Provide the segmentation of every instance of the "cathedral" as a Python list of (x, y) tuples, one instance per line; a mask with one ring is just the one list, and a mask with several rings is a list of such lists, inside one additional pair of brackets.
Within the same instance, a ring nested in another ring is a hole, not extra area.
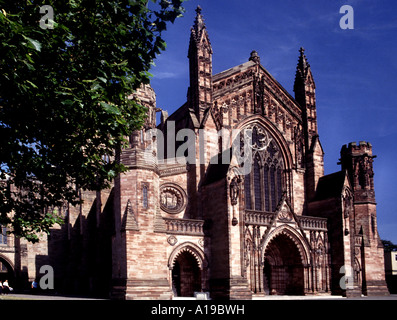
[[(21, 287), (40, 276), (40, 267), (47, 264), (53, 268), (55, 290), (59, 292), (97, 295), (114, 299), (172, 299), (176, 297), (194, 297), (196, 293), (206, 292), (211, 299), (251, 299), (268, 295), (343, 295), (349, 297), (365, 295), (389, 295), (385, 280), (383, 247), (377, 229), (372, 147), (369, 142), (353, 142), (343, 146), (340, 153), (340, 171), (324, 176), (323, 150), (318, 133), (314, 77), (303, 48), (300, 49), (294, 84), (294, 97), (283, 88), (261, 63), (257, 51), (248, 52), (246, 62), (217, 74), (212, 73), (212, 48), (200, 6), (190, 33), (188, 55), (190, 80), (186, 103), (170, 115), (156, 106), (156, 95), (149, 85), (143, 86), (130, 97), (147, 107), (148, 115), (144, 126), (129, 137), (129, 146), (116, 156), (129, 170), (115, 179), (112, 189), (93, 192), (80, 192), (84, 203), (77, 207), (67, 205), (59, 209), (66, 223), (55, 227), (36, 245), (9, 236), (0, 238), (0, 276)], [(156, 124), (156, 113), (161, 114), (161, 122)]]

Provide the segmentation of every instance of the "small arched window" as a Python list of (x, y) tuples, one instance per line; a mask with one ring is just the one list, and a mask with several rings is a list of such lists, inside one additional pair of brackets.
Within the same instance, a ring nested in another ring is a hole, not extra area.
[(373, 235), (375, 235), (376, 229), (376, 224), (375, 215), (371, 214), (371, 227)]
[(144, 209), (147, 209), (148, 207), (148, 187), (145, 183), (142, 187), (142, 204)]

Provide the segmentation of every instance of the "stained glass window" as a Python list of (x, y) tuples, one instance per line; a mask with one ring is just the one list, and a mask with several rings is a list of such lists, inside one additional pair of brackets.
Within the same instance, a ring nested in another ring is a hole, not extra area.
[(245, 177), (244, 183), (245, 195), (245, 205), (247, 209), (251, 209), (252, 208), (251, 201), (251, 181), (250, 176), (252, 176), (248, 173)]
[(277, 201), (278, 203), (281, 199), (282, 195), (282, 172), (280, 167), (278, 167), (277, 170)]
[(271, 202), (272, 210), (270, 211), (274, 211), (276, 207), (277, 203), (276, 202), (276, 194), (275, 177), (275, 168), (273, 164), (270, 168), (270, 177), (271, 195)]
[[(283, 174), (284, 170), (283, 163), (283, 159), (277, 143), (272, 139), (270, 134), (263, 128), (258, 128), (255, 126), (247, 128), (252, 131), (252, 146), (255, 150), (253, 153), (253, 162), (251, 174), (247, 174), (244, 181), (245, 195), (245, 203), (246, 209), (271, 212), (275, 211), (281, 199), (284, 188), (283, 179)], [(261, 160), (264, 164), (262, 168), (260, 164)], [(261, 132), (261, 137), (259, 140), (259, 132)]]
[(255, 210), (262, 210), (261, 192), (260, 173), (260, 168), (259, 161), (256, 159), (254, 163), (254, 183), (255, 203)]
[(264, 174), (264, 183), (265, 201), (265, 211), (270, 211), (270, 200), (269, 183), (269, 168), (267, 164), (265, 165)]

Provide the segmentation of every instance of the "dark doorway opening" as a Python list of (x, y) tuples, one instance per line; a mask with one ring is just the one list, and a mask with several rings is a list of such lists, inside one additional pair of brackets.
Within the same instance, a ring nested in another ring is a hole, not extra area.
[(7, 279), (10, 287), (14, 287), (15, 285), (15, 280), (14, 271), (9, 263), (4, 259), (0, 258), (0, 282), (3, 283)]
[(194, 296), (194, 292), (198, 292), (201, 291), (201, 271), (197, 262), (195, 258), (191, 253), (187, 252), (183, 252), (177, 257), (172, 270), (172, 274), (173, 288), (176, 296), (190, 297)]
[(263, 269), (264, 274), (265, 290), (274, 295), (304, 295), (304, 270), (300, 253), (294, 241), (285, 234), (278, 235), (270, 241), (265, 251), (264, 270)]

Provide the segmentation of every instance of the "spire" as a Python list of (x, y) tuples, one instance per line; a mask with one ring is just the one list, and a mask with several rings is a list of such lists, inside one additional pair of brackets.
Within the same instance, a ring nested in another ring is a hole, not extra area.
[[(193, 45), (191, 41), (194, 41), (194, 47), (199, 47), (201, 43), (202, 44), (204, 43), (206, 48), (210, 51), (211, 55), (212, 54), (212, 50), (208, 35), (204, 21), (204, 19), (201, 13), (202, 10), (200, 6), (197, 6), (196, 10), (196, 17), (194, 23), (194, 24), (191, 28), (191, 34), (190, 43), (189, 47)], [(203, 34), (204, 36), (205, 40), (203, 40)]]
[(304, 55), (305, 50), (302, 46), (299, 50), (299, 54), (300, 53), (296, 70), (296, 73), (294, 85), (295, 99), (301, 107), (302, 112), (303, 124), (305, 131), (305, 145), (307, 150), (309, 149), (312, 142), (312, 138), (317, 135), (317, 121), (316, 108), (315, 85), (310, 65), (307, 60), (305, 53)]
[(197, 6), (196, 10), (196, 16), (193, 27), (191, 29), (192, 36), (193, 36), (196, 42), (200, 41), (200, 38), (204, 29), (206, 28), (203, 17), (201, 13), (202, 10), (200, 6)]
[(201, 13), (202, 9), (199, 5), (196, 10), (196, 17), (193, 25), (191, 31), (188, 53), (189, 62), (190, 84), (188, 92), (188, 97), (190, 108), (194, 109), (198, 121), (201, 122), (204, 115), (204, 111), (212, 105), (212, 49), (207, 30)]
[(294, 85), (295, 98), (299, 104), (304, 108), (307, 104), (306, 97), (307, 92), (314, 92), (315, 86), (310, 66), (304, 53), (305, 50), (302, 46), (299, 50), (300, 53), (296, 70), (295, 80)]
[(295, 83), (298, 77), (299, 78), (303, 80), (306, 80), (310, 66), (304, 53), (305, 51), (305, 50), (302, 46), (299, 50), (300, 54), (298, 61), (296, 73), (296, 76)]

